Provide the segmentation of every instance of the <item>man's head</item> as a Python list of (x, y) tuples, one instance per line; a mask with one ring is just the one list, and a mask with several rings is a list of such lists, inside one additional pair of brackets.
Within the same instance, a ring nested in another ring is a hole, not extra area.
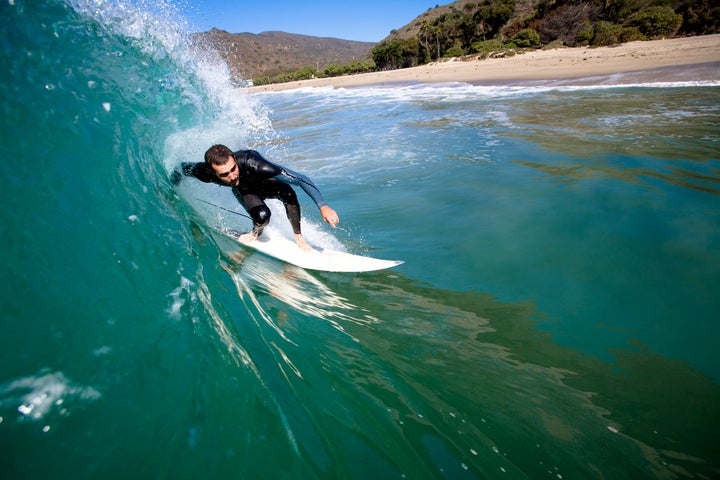
[(232, 151), (228, 147), (218, 144), (209, 148), (204, 155), (205, 162), (221, 183), (230, 186), (236, 186), (239, 180), (239, 171)]

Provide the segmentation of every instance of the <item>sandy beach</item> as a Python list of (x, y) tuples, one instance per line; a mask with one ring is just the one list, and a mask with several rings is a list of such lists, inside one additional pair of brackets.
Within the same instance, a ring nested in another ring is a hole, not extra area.
[[(451, 82), (483, 83), (581, 78), (590, 76), (643, 71), (666, 67), (677, 67), (720, 62), (720, 34), (694, 37), (625, 43), (617, 46), (596, 48), (582, 47), (532, 51), (510, 57), (466, 60), (456, 59), (411, 68), (330, 78), (321, 78), (255, 87), (249, 89), (254, 92), (277, 91), (308, 87), (352, 87), (390, 83), (428, 83)], [(713, 65), (708, 74), (720, 79), (720, 65)], [(686, 80), (698, 80), (693, 77)]]

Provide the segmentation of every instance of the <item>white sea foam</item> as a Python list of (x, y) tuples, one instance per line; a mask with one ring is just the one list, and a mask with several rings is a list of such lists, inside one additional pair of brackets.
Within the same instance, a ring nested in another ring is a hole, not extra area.
[(308, 87), (272, 92), (258, 92), (257, 95), (283, 95), (337, 97), (352, 101), (353, 99), (396, 102), (401, 101), (414, 101), (432, 99), (436, 101), (460, 101), (466, 98), (478, 99), (483, 97), (491, 99), (524, 95), (533, 95), (555, 91), (575, 91), (606, 90), (630, 88), (676, 88), (720, 86), (720, 79), (680, 81), (675, 80), (661, 81), (638, 81), (626, 76), (612, 79), (607, 76), (573, 80), (559, 80), (536, 82), (526, 82), (502, 85), (479, 85), (463, 82), (429, 83), (390, 86), (382, 85), (371, 85), (359, 87), (338, 88), (326, 87)]
[(185, 277), (181, 277), (180, 285), (168, 295), (171, 299), (171, 304), (168, 308), (167, 311), (171, 318), (180, 319), (181, 315), (180, 313), (187, 300), (194, 302), (197, 300), (197, 295), (195, 292), (195, 284)]
[(67, 415), (69, 410), (65, 406), (69, 400), (94, 401), (102, 396), (94, 387), (75, 385), (60, 372), (44, 372), (37, 375), (20, 378), (6, 383), (0, 386), (0, 408), (13, 408), (25, 418), (36, 421), (42, 420), (50, 414), (55, 413), (62, 415)]

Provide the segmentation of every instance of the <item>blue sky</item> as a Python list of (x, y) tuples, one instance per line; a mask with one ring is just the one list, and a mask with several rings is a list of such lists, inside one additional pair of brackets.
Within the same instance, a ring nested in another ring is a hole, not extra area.
[(215, 27), (232, 33), (277, 31), (321, 37), (331, 37), (350, 40), (377, 42), (385, 38), (391, 30), (400, 28), (430, 8), (452, 2), (447, 0), (334, 0), (256, 0), (252, 1), (234, 0), (195, 0), (191, 2), (180, 2), (188, 5), (183, 10), (194, 31), (205, 31)]

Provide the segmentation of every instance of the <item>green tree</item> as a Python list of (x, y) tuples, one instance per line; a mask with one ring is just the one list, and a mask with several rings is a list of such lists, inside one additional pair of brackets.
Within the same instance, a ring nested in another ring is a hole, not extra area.
[(372, 49), (371, 53), (374, 61), (378, 66), (379, 68), (384, 69), (398, 68), (401, 63), (400, 43), (395, 41), (393, 42), (381, 42), (379, 45)]
[(378, 68), (383, 69), (404, 68), (418, 65), (418, 61), (420, 48), (420, 41), (416, 38), (408, 38), (387, 42), (383, 42), (374, 48), (371, 53), (374, 61)]
[(431, 58), (441, 58), (441, 48), (444, 43), (445, 36), (442, 27), (439, 25), (433, 25), (430, 30), (430, 35), (433, 42), (433, 48), (432, 52), (435, 54), (430, 54)]
[(430, 45), (431, 31), (431, 26), (428, 20), (424, 19), (421, 25), (420, 30), (420, 34), (422, 39), (422, 43), (424, 54), (424, 58), (422, 63), (428, 63), (431, 59), (430, 55), (431, 49)]
[(698, 35), (720, 33), (720, 4), (715, 0), (680, 0), (676, 5), (675, 12), (683, 16), (683, 23), (680, 29), (679, 33), (685, 35)]
[(479, 5), (477, 10), (473, 16), (474, 21), (478, 28), (483, 40), (494, 37), (499, 33), (501, 28), (510, 20), (515, 12), (515, 0), (486, 0), (483, 4)]
[(639, 12), (631, 17), (629, 21), (629, 25), (637, 27), (644, 35), (650, 38), (670, 37), (676, 34), (681, 25), (683, 19), (681, 15), (675, 13), (671, 7), (667, 6), (657, 6), (648, 8)]
[(604, 16), (604, 20), (612, 23), (621, 24), (625, 23), (632, 15), (647, 7), (657, 3), (652, 0), (605, 0)]

